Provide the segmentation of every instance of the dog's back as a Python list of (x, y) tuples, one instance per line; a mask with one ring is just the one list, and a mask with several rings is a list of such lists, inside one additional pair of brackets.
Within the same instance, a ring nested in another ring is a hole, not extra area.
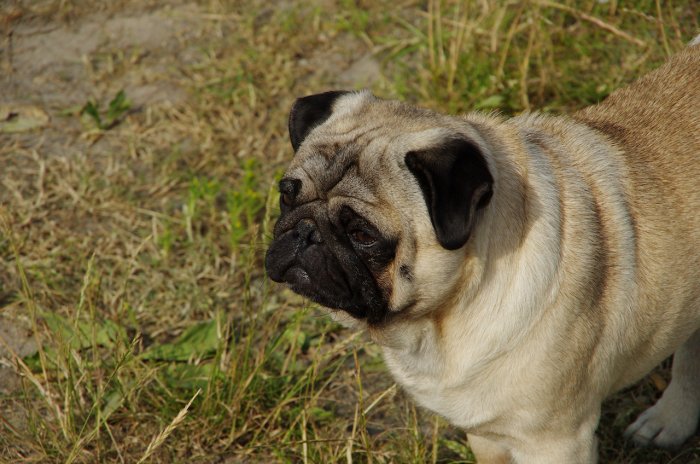
[(680, 227), (687, 226), (690, 234), (700, 238), (700, 112), (700, 42), (687, 47), (668, 60), (664, 65), (633, 83), (613, 93), (602, 103), (586, 108), (573, 117), (606, 134), (624, 151), (632, 178), (635, 200), (659, 205), (659, 215), (666, 216), (675, 213), (686, 220)]
[(587, 108), (574, 115), (575, 119), (605, 134), (622, 152), (629, 176), (626, 187), (631, 222), (633, 226), (639, 289), (641, 320), (649, 325), (641, 330), (652, 335), (646, 346), (639, 345), (640, 350), (653, 348), (666, 356), (670, 353), (672, 341), (681, 332), (691, 332), (700, 326), (700, 43), (687, 47), (668, 60), (664, 65), (628, 86), (613, 93), (602, 103)]

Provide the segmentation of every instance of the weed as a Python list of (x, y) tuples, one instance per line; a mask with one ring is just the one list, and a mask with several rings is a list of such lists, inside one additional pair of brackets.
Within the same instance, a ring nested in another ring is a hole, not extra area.
[(257, 224), (256, 218), (265, 205), (265, 199), (258, 189), (260, 189), (259, 180), (256, 175), (256, 171), (258, 162), (254, 159), (248, 159), (243, 162), (242, 168), (243, 172), (238, 187), (228, 192), (227, 191), (226, 201), (230, 230), (230, 244), (233, 249), (237, 249), (244, 238), (248, 235), (250, 230)]
[(94, 101), (90, 101), (85, 104), (80, 111), (80, 116), (86, 116), (93, 126), (102, 131), (111, 129), (119, 123), (121, 119), (131, 108), (131, 104), (127, 99), (123, 90), (120, 90), (108, 104), (106, 111), (101, 111), (98, 103)]
[(366, 9), (361, 7), (353, 0), (341, 0), (340, 3), (342, 14), (337, 17), (337, 26), (340, 30), (359, 35), (365, 33), (368, 27), (370, 20), (370, 12)]

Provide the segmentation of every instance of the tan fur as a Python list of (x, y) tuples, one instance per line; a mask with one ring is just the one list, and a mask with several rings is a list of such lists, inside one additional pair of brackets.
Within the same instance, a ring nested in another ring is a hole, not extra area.
[[(374, 341), (382, 345), (386, 362), (398, 382), (421, 404), (475, 435), (474, 448), (480, 462), (553, 463), (592, 463), (596, 461), (595, 431), (603, 398), (640, 378), (687, 340), (685, 353), (699, 353), (700, 309), (700, 45), (686, 48), (659, 69), (603, 101), (568, 118), (526, 114), (512, 119), (474, 113), (458, 119), (396, 103), (378, 100), (364, 91), (339, 98), (328, 120), (310, 132), (286, 175), (302, 179), (301, 201), (325, 199), (330, 217), (345, 203), (399, 242), (394, 264), (378, 279), (394, 313), (385, 324), (369, 327), (337, 311), (336, 316), (347, 324), (367, 328)], [(419, 185), (404, 163), (406, 152), (432, 146), (451, 134), (459, 134), (479, 145), (494, 178), (493, 199), (479, 215), (475, 230), (465, 246), (452, 252), (438, 244)], [(680, 414), (688, 424), (700, 408), (700, 371), (698, 358), (686, 355), (676, 371), (684, 387), (671, 395), (652, 416), (665, 432)], [(651, 429), (648, 421), (630, 428), (636, 440), (643, 442)], [(693, 432), (687, 424), (662, 444), (677, 444)], [(411, 270), (411, 279), (399, 274), (402, 264)]]

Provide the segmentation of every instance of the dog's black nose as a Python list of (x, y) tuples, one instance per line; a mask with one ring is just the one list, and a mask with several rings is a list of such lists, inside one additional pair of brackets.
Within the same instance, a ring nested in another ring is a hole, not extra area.
[(280, 194), (280, 200), (282, 205), (289, 207), (293, 205), (300, 190), (301, 186), (301, 180), (289, 178), (285, 178), (280, 181), (278, 186)]
[(298, 236), (300, 241), (302, 241), (304, 247), (314, 244), (319, 244), (323, 242), (321, 234), (318, 230), (313, 220), (307, 219), (303, 219), (298, 222), (295, 228), (295, 231)]
[(289, 178), (284, 178), (279, 183), (279, 189), (280, 193), (293, 195), (293, 196), (297, 194), (301, 186), (301, 180)]

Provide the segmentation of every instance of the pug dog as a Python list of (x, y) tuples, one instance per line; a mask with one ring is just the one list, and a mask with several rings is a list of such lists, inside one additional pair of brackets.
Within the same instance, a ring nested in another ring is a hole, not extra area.
[(675, 351), (671, 381), (658, 402), (628, 427), (627, 434), (637, 443), (671, 447), (680, 445), (695, 432), (700, 414), (700, 43), (680, 51), (663, 66), (597, 104), (569, 116), (526, 114), (511, 118), (476, 113), (455, 117), (376, 97), (366, 91), (332, 91), (297, 99), (290, 112), (289, 132), (295, 155), (279, 186), (281, 211), (265, 261), (269, 278), (330, 309), (332, 315), (346, 325), (365, 329), (382, 350), (389, 371), (419, 404), (464, 429), (479, 463), (555, 464), (597, 462), (596, 429), (605, 397), (638, 380)]

